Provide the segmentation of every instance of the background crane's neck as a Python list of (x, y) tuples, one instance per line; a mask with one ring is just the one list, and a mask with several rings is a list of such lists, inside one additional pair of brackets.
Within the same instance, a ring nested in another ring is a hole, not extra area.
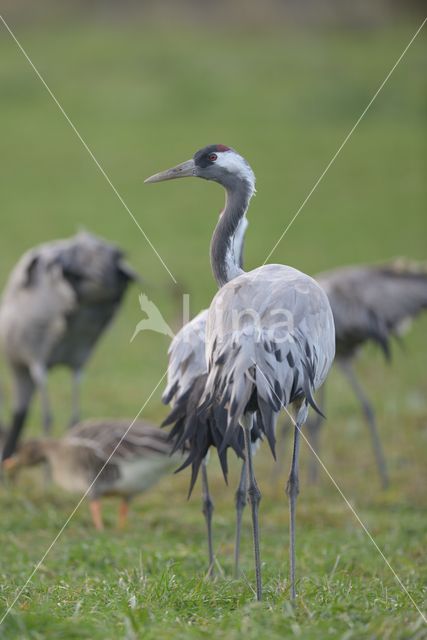
[(219, 287), (221, 287), (230, 280), (243, 273), (243, 254), (244, 236), (248, 223), (246, 215), (250, 200), (254, 192), (254, 186), (245, 180), (241, 180), (231, 187), (226, 188), (226, 204), (213, 234), (210, 253), (212, 270)]

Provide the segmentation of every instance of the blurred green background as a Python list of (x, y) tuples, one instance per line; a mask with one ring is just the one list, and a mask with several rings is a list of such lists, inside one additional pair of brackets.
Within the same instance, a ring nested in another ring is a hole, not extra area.
[[(247, 269), (262, 263), (423, 19), (415, 3), (403, 14), (399, 3), (276, 3), (236, 2), (227, 3), (48, 3), (3, 2), (1, 13), (180, 285), (174, 283), (105, 180), (6, 29), (0, 24), (0, 138), (2, 162), (0, 176), (0, 278), (3, 284), (19, 256), (34, 244), (72, 234), (82, 226), (121, 245), (146, 282), (145, 291), (175, 326), (179, 323), (178, 297), (182, 291), (190, 293), (192, 314), (207, 306), (215, 291), (207, 249), (224, 197), (217, 185), (202, 181), (174, 182), (156, 186), (142, 184), (145, 177), (186, 159), (207, 143), (231, 145), (246, 157), (256, 173), (258, 194), (250, 207), (245, 259)], [(1, 629), (9, 637), (167, 638), (172, 637), (261, 637), (269, 623), (269, 637), (339, 638), (423, 638), (421, 619), (326, 477), (313, 489), (302, 482), (299, 512), (301, 598), (296, 610), (282, 609), (289, 596), (274, 570), (279, 566), (286, 582), (286, 499), (270, 478), (271, 459), (262, 453), (258, 464), (265, 498), (262, 505), (267, 605), (252, 608), (248, 583), (222, 580), (212, 586), (202, 581), (204, 563), (203, 524), (197, 497), (185, 503), (187, 475), (166, 480), (158, 491), (138, 500), (129, 533), (93, 534), (86, 512), (82, 508)], [(398, 255), (424, 261), (427, 235), (426, 34), (423, 30), (269, 261), (291, 264), (311, 274), (343, 264), (381, 261)], [(421, 318), (405, 341), (405, 349), (395, 348), (393, 367), (387, 367), (376, 349), (366, 349), (357, 365), (377, 410), (393, 479), (389, 492), (380, 494), (363, 419), (340, 374), (331, 375), (323, 453), (324, 462), (362, 516), (421, 607), (424, 583), (419, 562), (426, 540), (427, 318)], [(167, 337), (146, 332), (129, 342), (140, 316), (137, 288), (131, 289), (120, 314), (91, 360), (83, 388), (84, 416), (135, 416), (167, 367)], [(15, 488), (0, 488), (1, 519), (0, 533), (4, 549), (2, 602), (6, 607), (75, 504), (74, 498), (49, 490), (47, 499), (33, 472)], [(212, 468), (220, 560), (228, 574), (231, 562), (233, 492), (224, 489), (214, 461)], [(70, 389), (68, 372), (58, 370), (50, 375), (57, 434), (62, 433), (69, 415)], [(165, 414), (159, 388), (142, 414), (157, 423)], [(3, 422), (9, 412), (10, 380), (2, 362)], [(39, 403), (35, 402), (27, 432), (40, 433)], [(249, 532), (244, 566), (253, 581)], [(134, 587), (140, 604), (132, 610), (127, 593)], [(303, 476), (309, 451), (302, 451)]]

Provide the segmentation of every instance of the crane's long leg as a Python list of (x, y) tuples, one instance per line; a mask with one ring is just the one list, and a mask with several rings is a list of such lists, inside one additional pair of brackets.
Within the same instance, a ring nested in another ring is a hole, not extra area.
[(297, 420), (294, 431), (294, 440), (291, 467), (286, 489), (289, 500), (290, 516), (290, 573), (291, 599), (294, 600), (296, 596), (295, 581), (295, 526), (296, 502), (299, 491), (298, 464), (300, 440), (300, 426)]
[(235, 542), (234, 565), (234, 573), (235, 577), (238, 577), (240, 573), (240, 569), (239, 565), (240, 555), (241, 528), (243, 511), (247, 503), (247, 474), (246, 463), (245, 460), (242, 464), (240, 479), (238, 487), (235, 494), (236, 516), (236, 533)]
[(72, 374), (72, 400), (71, 415), (69, 423), (69, 427), (73, 426), (79, 422), (81, 413), (80, 408), (80, 394), (82, 374), (81, 370), (75, 370)]
[(244, 431), (245, 441), (245, 456), (247, 464), (248, 484), (248, 493), (252, 514), (253, 538), (255, 563), (256, 581), (256, 592), (257, 600), (261, 602), (262, 596), (262, 588), (261, 569), (259, 543), (259, 520), (258, 515), (261, 496), (255, 477), (253, 465), (251, 439), (251, 433), (253, 416), (245, 413), (241, 420)]
[(25, 408), (14, 409), (11, 425), (6, 435), (3, 448), (1, 454), (1, 460), (3, 461), (11, 457), (16, 450), (18, 441), (28, 413), (28, 409), (26, 406)]
[(53, 422), (48, 393), (46, 380), (39, 386), (40, 393), (41, 395), (42, 409), (43, 429), (46, 436), (50, 436), (52, 429), (52, 424)]
[[(50, 406), (47, 383), (47, 372), (44, 366), (36, 362), (31, 368), (31, 375), (40, 393), (42, 413), (43, 430), (45, 437), (49, 437), (51, 434), (53, 421)], [(49, 466), (45, 465), (44, 472), (45, 485), (50, 484), (52, 478), (50, 468)]]
[(13, 415), (11, 425), (6, 436), (1, 457), (3, 461), (8, 458), (15, 452), (20, 435), (25, 422), (29, 407), (35, 388), (34, 382), (27, 368), (21, 367), (13, 367), (14, 391), (14, 404)]
[(361, 405), (370, 433), (371, 437), (374, 454), (382, 486), (385, 490), (389, 485), (389, 475), (377, 425), (373, 408), (364, 391), (359, 383), (352, 367), (348, 360), (344, 360), (339, 363), (342, 370), (349, 383)]
[[(306, 423), (307, 436), (310, 444), (314, 451), (319, 455), (320, 449), (320, 432), (324, 422), (323, 417), (317, 413), (310, 416)], [(317, 458), (312, 454), (309, 460), (308, 479), (311, 484), (317, 484), (319, 475), (319, 464)], [(325, 405), (325, 383), (320, 389), (318, 394), (319, 406), (323, 413)]]
[(214, 561), (215, 563), (213, 547), (212, 524), (212, 516), (214, 509), (214, 505), (210, 495), (208, 482), (207, 467), (207, 458), (205, 458), (202, 463), (202, 505), (203, 503), (202, 511), (205, 517), (207, 529), (208, 545), (209, 563), (208, 574), (211, 578), (214, 574)]
[(41, 400), (42, 414), (43, 428), (45, 436), (49, 436), (51, 434), (52, 424), (52, 416), (50, 408), (50, 404), (47, 385), (47, 372), (45, 368), (37, 362), (31, 368), (31, 375), (40, 393)]
[(288, 417), (286, 414), (283, 416), (283, 420), (278, 430), (280, 433), (276, 449), (276, 460), (272, 470), (272, 480), (273, 484), (276, 484), (283, 471), (285, 454), (286, 454), (287, 442), (288, 437), (290, 429), (290, 425), (288, 421)]

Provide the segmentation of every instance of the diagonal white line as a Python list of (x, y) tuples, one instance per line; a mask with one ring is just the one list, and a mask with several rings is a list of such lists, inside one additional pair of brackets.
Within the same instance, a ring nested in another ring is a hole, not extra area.
[(382, 82), (373, 96), (353, 126), (350, 130), (337, 150), (305, 198), (289, 223), (269, 253), (263, 264), (264, 266), (278, 246), (317, 188), (331, 167), (354, 132), (393, 73), (420, 32), (427, 21), (427, 16), (421, 24)]
[(0, 620), (0, 627), (30, 582), (41, 566), (48, 555), (59, 539), (66, 528), (100, 476), (105, 468), (120, 445), (131, 429), (142, 412), (147, 405), (158, 388), (163, 381), (167, 374), (167, 370), (166, 370), (138, 412), (101, 468), (88, 488), (82, 496), (73, 510), (49, 546), (35, 566), (22, 587), (20, 589), (12, 602), (3, 615)]
[(348, 507), (388, 567), (401, 588), (407, 596), (423, 620), (427, 625), (427, 619), (425, 615), (421, 610), (408, 590), (405, 586), (400, 578), (381, 549), (378, 545), (354, 508), (345, 495), (342, 490), (325, 465), (307, 438), (277, 394), (271, 385), (263, 372), (255, 362), (256, 370), (259, 371), (269, 386), (271, 390), (293, 423), (317, 460)]
[(76, 127), (37, 68), (15, 35), (12, 31), (2, 15), (0, 13), (0, 19), (14, 41), (47, 91), (69, 125), (74, 132), (85, 149), (107, 182), (120, 202), (127, 212), (137, 227), (176, 285), (177, 281), (169, 269), (161, 256), (147, 235), (130, 209), (104, 169), (93, 153), (91, 149), (85, 141)]

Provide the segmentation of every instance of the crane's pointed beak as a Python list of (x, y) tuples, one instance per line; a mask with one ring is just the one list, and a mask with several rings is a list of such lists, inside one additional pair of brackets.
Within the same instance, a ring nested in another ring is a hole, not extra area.
[(175, 179), (179, 178), (190, 177), (195, 176), (195, 164), (193, 158), (174, 167), (162, 172), (155, 174), (148, 178), (143, 182), (147, 183), (151, 183)]

